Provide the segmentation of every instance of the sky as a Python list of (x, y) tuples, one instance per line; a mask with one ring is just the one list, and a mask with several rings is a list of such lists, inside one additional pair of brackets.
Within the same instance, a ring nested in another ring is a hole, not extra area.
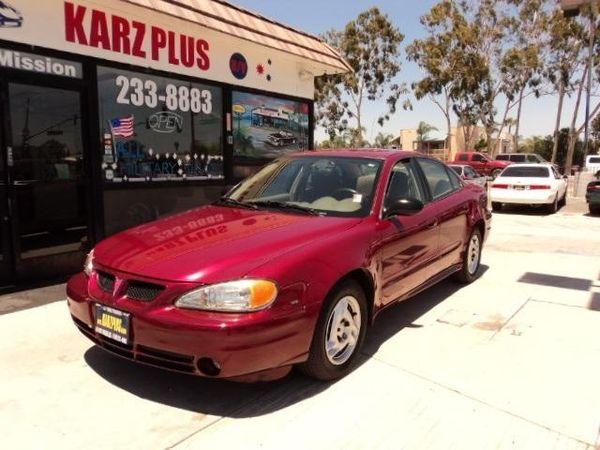
[[(319, 34), (331, 28), (341, 29), (361, 12), (373, 6), (377, 6), (386, 13), (405, 36), (402, 48), (403, 67), (398, 79), (409, 84), (422, 76), (418, 67), (406, 59), (405, 46), (416, 38), (423, 37), (424, 32), (418, 19), (437, 2), (430, 0), (381, 0), (377, 1), (355, 0), (232, 0), (232, 2), (288, 25), (310, 33)], [(362, 120), (368, 132), (367, 139), (372, 140), (377, 133), (381, 131), (397, 136), (402, 128), (416, 128), (420, 121), (425, 121), (445, 132), (446, 122), (440, 110), (429, 100), (416, 101), (411, 95), (412, 111), (399, 110), (382, 128), (376, 122), (377, 117), (385, 110), (385, 103), (371, 104), (366, 107), (364, 114), (367, 120)], [(552, 94), (536, 99), (530, 96), (523, 104), (520, 135), (524, 137), (553, 134), (558, 98)], [(562, 125), (569, 123), (574, 101), (568, 98), (565, 102)], [(325, 139), (322, 130), (317, 129), (316, 140)]]

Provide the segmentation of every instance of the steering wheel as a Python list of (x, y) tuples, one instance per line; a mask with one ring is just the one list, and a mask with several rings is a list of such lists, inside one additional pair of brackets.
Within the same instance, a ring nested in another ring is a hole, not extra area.
[(355, 189), (349, 188), (337, 188), (332, 194), (332, 198), (333, 196), (336, 200), (340, 201), (346, 198), (349, 198), (355, 195), (359, 195), (359, 194)]

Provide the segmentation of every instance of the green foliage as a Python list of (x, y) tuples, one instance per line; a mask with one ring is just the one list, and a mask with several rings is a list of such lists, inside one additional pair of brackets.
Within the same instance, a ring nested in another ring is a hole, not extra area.
[(436, 131), (439, 129), (438, 128), (423, 121), (421, 121), (418, 126), (416, 131), (417, 135), (417, 142), (419, 143), (419, 147), (428, 137), (428, 134), (432, 131)]
[(373, 144), (375, 148), (388, 148), (391, 144), (395, 137), (391, 134), (380, 132), (379, 132), (375, 138)]
[[(525, 139), (519, 149), (519, 151), (527, 153), (535, 153), (550, 161), (554, 142), (553, 136), (548, 135), (544, 137), (540, 136), (535, 136)], [(558, 134), (558, 142), (556, 164), (561, 167), (565, 166), (567, 157), (569, 136), (569, 128), (562, 128)], [(576, 141), (573, 163), (576, 165), (583, 165), (583, 144), (581, 140)]]
[[(323, 38), (344, 57), (354, 71), (348, 74), (322, 77), (316, 81), (316, 115), (317, 123), (322, 126), (332, 139), (347, 128), (350, 118), (356, 122), (355, 132), (357, 141), (362, 142), (362, 114), (365, 103), (385, 100), (388, 109), (377, 119), (380, 126), (397, 111), (398, 102), (408, 91), (405, 85), (393, 82), (401, 70), (400, 45), (405, 37), (391, 22), (386, 14), (381, 13), (377, 6), (358, 14), (356, 19), (349, 22), (343, 31), (332, 30), (324, 34)], [(402, 106), (409, 108), (410, 104), (405, 101)]]

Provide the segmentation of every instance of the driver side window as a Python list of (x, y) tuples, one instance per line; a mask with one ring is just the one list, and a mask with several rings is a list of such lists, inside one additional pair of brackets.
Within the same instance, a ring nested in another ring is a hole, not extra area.
[(413, 166), (410, 160), (399, 161), (393, 168), (386, 193), (385, 200), (385, 204), (386, 204), (397, 199), (406, 198), (415, 199), (425, 203), (426, 200), (419, 183)]

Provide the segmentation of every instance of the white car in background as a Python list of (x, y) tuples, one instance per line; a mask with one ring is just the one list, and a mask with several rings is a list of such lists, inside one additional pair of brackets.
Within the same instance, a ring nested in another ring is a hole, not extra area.
[(585, 166), (585, 170), (594, 174), (596, 174), (599, 170), (600, 172), (600, 155), (589, 155), (586, 157)]
[(491, 186), (490, 195), (493, 211), (500, 210), (503, 204), (540, 205), (545, 205), (550, 213), (556, 212), (558, 208), (566, 203), (567, 187), (567, 176), (561, 176), (551, 164), (516, 164), (507, 167), (494, 181)]
[(487, 181), (487, 177), (478, 173), (471, 167), (467, 165), (453, 164), (447, 164), (463, 181), (472, 183), (477, 184), (483, 187), (486, 187)]

